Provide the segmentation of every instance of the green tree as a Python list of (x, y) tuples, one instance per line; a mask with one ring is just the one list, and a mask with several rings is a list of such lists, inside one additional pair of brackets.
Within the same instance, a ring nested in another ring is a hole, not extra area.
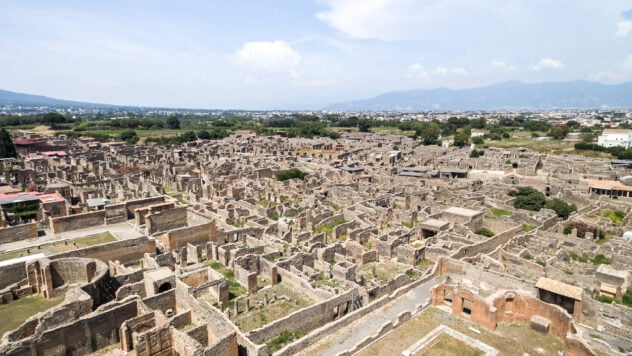
[(457, 132), (454, 136), (454, 146), (463, 147), (469, 143), (470, 135), (471, 137), (471, 130), (469, 126), (466, 126)]
[(179, 115), (172, 115), (168, 117), (166, 123), (167, 128), (172, 129), (180, 129), (181, 125), (180, 118), (179, 120)]
[(589, 132), (585, 132), (580, 135), (581, 140), (586, 143), (590, 143), (594, 142), (595, 138), (595, 136), (593, 133)]
[(370, 132), (371, 123), (370, 122), (368, 119), (363, 118), (363, 119), (358, 120), (358, 128), (360, 132)]
[(192, 131), (185, 131), (180, 137), (180, 141), (183, 142), (195, 141), (197, 138), (196, 134)]
[(415, 129), (415, 136), (419, 137), (424, 145), (432, 145), (437, 144), (442, 131), (440, 126), (434, 122), (422, 122), (424, 123), (419, 123)]
[(57, 128), (59, 124), (67, 122), (66, 121), (66, 117), (58, 113), (54, 112), (49, 112), (43, 116), (42, 121), (43, 123), (47, 124), (52, 128)]
[(554, 128), (553, 126), (549, 132), (549, 136), (550, 136), (555, 139), (560, 140), (564, 138), (568, 134), (569, 130), (570, 129), (566, 126), (555, 126)]
[(137, 143), (139, 139), (138, 135), (137, 134), (134, 130), (123, 130), (120, 134), (120, 139), (128, 143), (133, 144)]
[(544, 207), (546, 203), (546, 199), (543, 193), (531, 187), (520, 187), (519, 189), (513, 190), (508, 193), (510, 196), (514, 197), (514, 206), (515, 208), (533, 211), (538, 211)]
[(480, 145), (484, 144), (484, 140), (483, 137), (479, 136), (472, 138), (472, 143), (479, 145)]
[(207, 140), (211, 138), (211, 134), (207, 131), (206, 130), (202, 130), (198, 132), (197, 137), (200, 139)]
[(4, 128), (0, 128), (0, 158), (13, 158), (17, 157), (17, 153), (15, 147), (11, 138), (8, 132)]
[(563, 200), (558, 198), (554, 198), (547, 201), (545, 205), (547, 208), (555, 211), (557, 215), (565, 220), (569, 217), (571, 213), (577, 210), (576, 204), (569, 204)]
[(482, 129), (486, 127), (487, 121), (485, 117), (480, 117), (482, 118), (473, 119), (470, 121), (471, 127), (478, 129)]

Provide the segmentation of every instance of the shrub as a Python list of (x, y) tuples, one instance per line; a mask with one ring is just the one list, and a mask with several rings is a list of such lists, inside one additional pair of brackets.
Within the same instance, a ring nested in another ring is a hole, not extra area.
[(612, 261), (610, 260), (612, 259), (608, 258), (602, 254), (597, 254), (591, 261), (593, 265), (598, 265), (603, 264), (610, 265)]
[(483, 228), (476, 230), (475, 233), (481, 235), (488, 237), (491, 237), (495, 235), (496, 234), (492, 231), (486, 228)]
[(548, 209), (554, 210), (558, 216), (564, 219), (568, 218), (572, 212), (577, 211), (577, 207), (573, 204), (568, 204), (563, 200), (556, 198), (554, 198), (547, 201), (545, 205)]
[(291, 179), (298, 179), (303, 180), (307, 173), (304, 172), (296, 168), (291, 169), (282, 171), (277, 174), (277, 180), (282, 181), (288, 180)]

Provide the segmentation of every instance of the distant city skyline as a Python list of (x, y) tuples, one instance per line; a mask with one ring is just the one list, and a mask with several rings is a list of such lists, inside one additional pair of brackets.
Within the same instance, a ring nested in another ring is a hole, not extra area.
[(141, 106), (264, 109), (288, 105), (323, 104), (371, 97), (388, 91), (435, 87), (469, 88), (511, 80), (528, 82), (585, 80), (611, 84), (632, 80), (632, 1), (570, 1), (432, 0), (428, 1), (398, 0), (235, 1), (227, 2), (183, 1), (22, 1), (4, 0), (0, 7), (0, 89), (79, 101)]

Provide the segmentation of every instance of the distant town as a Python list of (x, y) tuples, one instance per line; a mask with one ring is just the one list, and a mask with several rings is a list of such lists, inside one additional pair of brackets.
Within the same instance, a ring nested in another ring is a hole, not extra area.
[(381, 355), (432, 355), (454, 350), (475, 355), (613, 355), (632, 351), (632, 110), (569, 110), (377, 112), (317, 111), (239, 111), (153, 108), (13, 106), (0, 107), (0, 351), (2, 355)]

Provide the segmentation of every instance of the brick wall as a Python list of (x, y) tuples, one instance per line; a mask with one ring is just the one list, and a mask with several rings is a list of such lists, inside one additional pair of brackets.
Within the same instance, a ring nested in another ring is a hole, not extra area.
[(103, 225), (105, 224), (105, 213), (104, 209), (99, 211), (91, 212), (66, 216), (64, 217), (50, 218), (50, 224), (52, 231), (54, 234), (91, 227)]
[(10, 227), (0, 228), (0, 244), (23, 240), (38, 237), (38, 230), (36, 222), (29, 223)]

